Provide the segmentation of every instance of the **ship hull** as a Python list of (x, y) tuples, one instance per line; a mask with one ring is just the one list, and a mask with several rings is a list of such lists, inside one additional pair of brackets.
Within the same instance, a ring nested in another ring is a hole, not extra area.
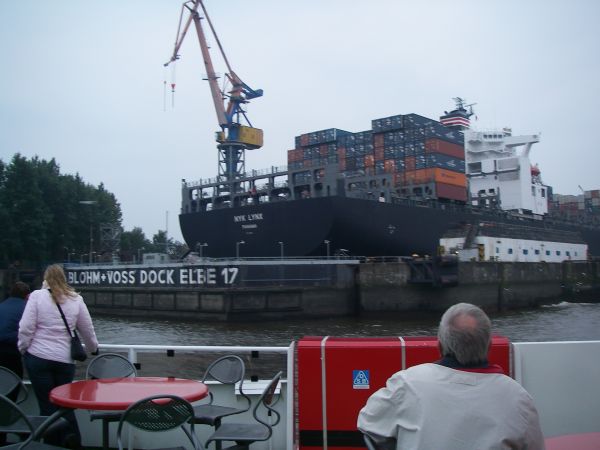
[[(440, 239), (447, 230), (469, 223), (488, 221), (509, 225), (516, 224), (544, 228), (550, 226), (542, 220), (521, 220), (487, 210), (477, 210), (454, 207), (450, 205), (438, 204), (434, 207), (420, 206), (416, 204), (395, 204), (345, 197), (330, 196), (319, 198), (275, 202), (232, 208), (222, 208), (209, 211), (183, 214), (179, 215), (182, 234), (189, 248), (195, 251), (198, 243), (207, 244), (201, 248), (204, 256), (217, 257), (236, 257), (319, 256), (331, 256), (344, 250), (350, 255), (373, 256), (425, 254), (436, 254)], [(580, 232), (592, 255), (600, 255), (600, 230), (587, 229), (566, 225), (552, 225), (557, 229)]]

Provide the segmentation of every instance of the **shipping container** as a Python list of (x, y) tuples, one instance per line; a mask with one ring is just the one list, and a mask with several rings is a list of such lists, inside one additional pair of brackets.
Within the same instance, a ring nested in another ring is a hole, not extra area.
[(435, 181), (439, 183), (448, 184), (456, 186), (467, 187), (466, 176), (463, 171), (462, 173), (440, 168), (434, 168), (435, 177)]
[(401, 115), (394, 116), (372, 120), (372, 128), (373, 132), (377, 133), (383, 131), (399, 129), (403, 127), (403, 116)]
[(424, 144), (426, 153), (440, 153), (457, 158), (465, 159), (465, 154), (464, 147), (459, 145), (448, 142), (438, 138), (431, 138), (426, 140)]
[(414, 171), (416, 168), (416, 160), (414, 156), (407, 156), (404, 158), (405, 164), (405, 169), (408, 171)]
[(380, 133), (376, 134), (373, 134), (373, 143), (375, 148), (382, 147), (383, 147), (384, 143), (384, 134)]
[(437, 182), (435, 185), (436, 196), (439, 198), (454, 200), (465, 202), (467, 201), (467, 191), (465, 187), (458, 186), (450, 184), (441, 183)]
[(374, 161), (375, 163), (374, 155), (366, 155), (364, 158), (364, 163), (365, 167), (374, 167)]
[(384, 163), (385, 172), (388, 173), (394, 173), (395, 171), (395, 161), (390, 159), (389, 160), (385, 160)]
[(384, 159), (384, 148), (377, 148), (377, 146), (374, 150), (374, 156), (376, 161), (380, 161)]

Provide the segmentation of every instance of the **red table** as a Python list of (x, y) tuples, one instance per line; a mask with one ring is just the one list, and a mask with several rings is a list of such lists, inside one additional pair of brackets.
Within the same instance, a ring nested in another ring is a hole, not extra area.
[(137, 401), (150, 396), (162, 394), (176, 395), (192, 402), (202, 399), (208, 395), (208, 389), (206, 385), (198, 381), (178, 378), (156, 377), (132, 377), (130, 378), (115, 378), (77, 381), (54, 388), (50, 394), (51, 402), (64, 408), (95, 410), (124, 410)]
[(545, 439), (546, 450), (600, 450), (600, 432), (593, 432), (591, 433), (573, 434), (554, 437)]

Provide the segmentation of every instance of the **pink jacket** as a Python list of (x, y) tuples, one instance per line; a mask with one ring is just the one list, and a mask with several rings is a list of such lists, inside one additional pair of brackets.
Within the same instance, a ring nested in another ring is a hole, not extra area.
[[(46, 288), (31, 292), (19, 324), (18, 347), (21, 353), (27, 352), (40, 358), (67, 363), (73, 363), (70, 354), (70, 338), (57, 306)], [(89, 312), (81, 296), (78, 295), (61, 303), (61, 307), (71, 330), (76, 328), (88, 352), (97, 351), (98, 343)]]

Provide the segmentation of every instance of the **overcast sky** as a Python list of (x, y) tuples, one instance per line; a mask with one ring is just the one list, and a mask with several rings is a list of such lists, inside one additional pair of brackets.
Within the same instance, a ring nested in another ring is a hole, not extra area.
[[(530, 158), (541, 167), (543, 181), (562, 194), (577, 194), (583, 189), (600, 189), (598, 134), (600, 95), (600, 2), (593, 0), (412, 1), (398, 0), (351, 1), (347, 0), (204, 0), (234, 70), (250, 87), (264, 89), (264, 96), (251, 102), (247, 112), (254, 126), (264, 129), (265, 147), (246, 154), (247, 170), (287, 164), (287, 150), (294, 147), (294, 136), (310, 131), (335, 127), (354, 132), (370, 129), (371, 119), (412, 112), (434, 118), (453, 107), (452, 97), (460, 96), (476, 104), (477, 128), (512, 126), (514, 134), (542, 133), (542, 141), (534, 146)], [(168, 223), (169, 236), (182, 241), (177, 218), (180, 209), (181, 179), (194, 180), (217, 175), (217, 153), (213, 136), (218, 127), (195, 33), (189, 33), (176, 68), (175, 108), (169, 93), (165, 112), (163, 81), (171, 82), (171, 70), (162, 68), (172, 51), (181, 3), (175, 0), (104, 0), (95, 2), (72, 0), (0, 0), (0, 158), (8, 163), (15, 153), (57, 160), (63, 173), (78, 174), (89, 184), (103, 183), (120, 201), (126, 231), (140, 225), (149, 238)], [(224, 73), (224, 66), (213, 52), (217, 72)]]

